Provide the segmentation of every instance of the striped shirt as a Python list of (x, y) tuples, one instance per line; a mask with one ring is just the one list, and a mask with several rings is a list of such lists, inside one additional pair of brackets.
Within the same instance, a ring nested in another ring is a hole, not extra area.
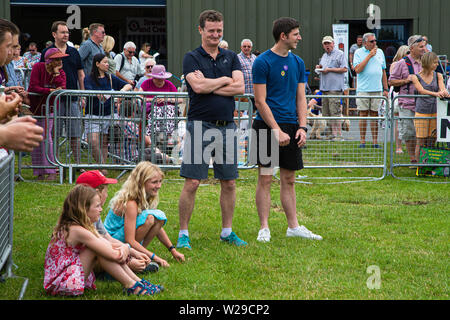
[(252, 71), (252, 67), (256, 57), (253, 53), (250, 58), (246, 56), (243, 52), (242, 52), (238, 54), (238, 57), (241, 65), (245, 83), (245, 94), (253, 94), (253, 86)]

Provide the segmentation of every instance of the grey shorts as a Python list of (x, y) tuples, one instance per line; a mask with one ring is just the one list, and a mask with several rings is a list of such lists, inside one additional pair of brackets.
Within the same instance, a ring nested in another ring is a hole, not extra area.
[(333, 117), (342, 115), (341, 106), (341, 99), (339, 98), (328, 98), (325, 96), (330, 95), (341, 95), (344, 93), (341, 91), (325, 91), (323, 92), (322, 103), (322, 115), (325, 116), (329, 116)]
[(111, 116), (112, 115), (106, 116), (99, 116), (87, 114), (85, 117), (85, 122), (84, 120), (85, 127), (85, 131), (87, 134), (94, 133), (98, 133), (107, 134), (109, 133), (109, 129), (114, 120)]
[(236, 125), (233, 121), (229, 122), (225, 125), (217, 125), (213, 123), (205, 121), (187, 121), (186, 130), (186, 135), (184, 141), (184, 147), (183, 160), (180, 171), (180, 176), (186, 178), (200, 180), (207, 179), (209, 166), (212, 159), (212, 163), (214, 170), (214, 178), (221, 180), (234, 180), (238, 178), (237, 143), (237, 134)]
[[(406, 109), (401, 106), (399, 108), (399, 138), (403, 141), (414, 140), (416, 137), (416, 132), (414, 122), (415, 112), (408, 109)], [(406, 118), (407, 117), (409, 118), (407, 119), (403, 119), (401, 118)], [(408, 119), (411, 117), (412, 117), (412, 119)]]
[(57, 132), (58, 136), (62, 136), (63, 132), (63, 128), (65, 128), (65, 133), (67, 137), (74, 137), (78, 138), (81, 137), (81, 112), (77, 100), (67, 101), (62, 98), (58, 108), (57, 115), (57, 121), (55, 121), (55, 125)]

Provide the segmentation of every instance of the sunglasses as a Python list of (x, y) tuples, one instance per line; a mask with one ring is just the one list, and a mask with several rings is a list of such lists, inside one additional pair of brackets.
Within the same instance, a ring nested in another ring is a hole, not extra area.
[(152, 65), (148, 65), (144, 67), (147, 69), (150, 69), (154, 67)]
[(376, 38), (375, 40), (368, 41), (371, 43), (373, 43), (377, 42)]
[(425, 39), (421, 37), (422, 38), (418, 38), (414, 43), (415, 45), (415, 43), (419, 43), (423, 41), (427, 41)]
[(135, 54), (136, 51), (132, 51), (126, 50), (129, 52), (127, 53)]

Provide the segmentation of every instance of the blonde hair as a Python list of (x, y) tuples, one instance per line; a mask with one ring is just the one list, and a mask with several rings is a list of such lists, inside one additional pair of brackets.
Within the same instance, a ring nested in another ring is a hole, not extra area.
[(107, 53), (111, 52), (114, 47), (115, 43), (115, 41), (113, 37), (108, 35), (105, 35), (104, 39), (102, 43), (102, 46), (105, 52), (106, 53)]
[(407, 45), (403, 45), (399, 47), (393, 59), (393, 63), (394, 62), (400, 61), (403, 57), (407, 56), (409, 51), (409, 47)]
[(69, 226), (80, 226), (92, 232), (95, 236), (100, 237), (92, 222), (88, 216), (87, 213), (92, 203), (93, 198), (98, 195), (96, 190), (89, 186), (81, 184), (75, 186), (68, 194), (64, 202), (62, 212), (57, 224), (53, 231), (52, 238), (54, 240), (65, 235), (65, 241), (69, 235)]
[(150, 209), (156, 209), (159, 202), (159, 196), (157, 195), (154, 197), (146, 194), (145, 187), (145, 182), (159, 175), (162, 178), (164, 178), (164, 174), (160, 168), (148, 161), (141, 161), (130, 174), (120, 190), (113, 197), (110, 202), (109, 207), (113, 210), (115, 214), (123, 216), (125, 214), (127, 202), (131, 200), (136, 201), (139, 215), (143, 210)]
[(432, 70), (432, 66), (435, 61), (438, 60), (438, 56), (433, 52), (427, 52), (421, 57), (422, 67), (424, 69), (433, 71), (435, 70)]

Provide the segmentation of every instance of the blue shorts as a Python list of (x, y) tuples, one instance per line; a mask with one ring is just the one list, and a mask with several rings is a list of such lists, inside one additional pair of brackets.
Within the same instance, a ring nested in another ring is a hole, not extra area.
[(186, 178), (200, 180), (207, 179), (211, 157), (213, 159), (214, 177), (220, 180), (234, 180), (238, 178), (237, 143), (237, 138), (238, 132), (234, 121), (213, 123), (208, 121), (187, 121), (186, 128), (186, 135), (184, 141), (184, 147), (183, 160), (180, 171), (180, 176)]
[[(120, 241), (125, 242), (124, 226), (124, 217), (120, 217), (115, 214), (112, 210), (110, 210), (104, 222), (104, 226), (107, 232), (114, 238)], [(137, 216), (136, 221), (136, 230), (145, 223), (148, 215), (154, 216), (156, 220), (164, 221), (164, 225), (166, 224), (167, 220), (165, 213), (160, 210), (156, 209), (150, 210), (144, 210)]]

